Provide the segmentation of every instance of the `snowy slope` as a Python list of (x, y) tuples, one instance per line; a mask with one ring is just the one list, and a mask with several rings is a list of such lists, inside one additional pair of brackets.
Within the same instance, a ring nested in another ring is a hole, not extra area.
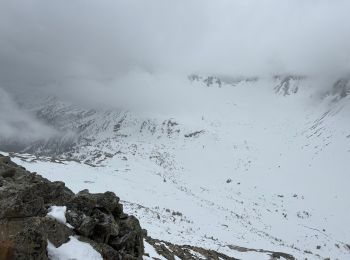
[(293, 255), (299, 259), (322, 259), (328, 257), (332, 259), (347, 259), (350, 255), (350, 229), (346, 222), (350, 216), (350, 194), (348, 190), (348, 171), (350, 164), (350, 102), (348, 94), (348, 82), (339, 82), (331, 92), (317, 92), (317, 82), (303, 77), (276, 77), (272, 79), (256, 79), (229, 81), (191, 76), (190, 97), (183, 98), (194, 102), (184, 102), (179, 109), (164, 113), (107, 110), (87, 110), (51, 98), (30, 109), (63, 134), (47, 143), (37, 143), (23, 151), (57, 159), (32, 156), (28, 154), (18, 156), (15, 160), (31, 170), (38, 172), (51, 180), (62, 180), (75, 191), (87, 188), (94, 193), (109, 190), (115, 191), (125, 202), (127, 211), (136, 215), (152, 237), (159, 238), (175, 243), (196, 245), (216, 250), (241, 259), (258, 259), (257, 253), (247, 249), (260, 249), (285, 252)]

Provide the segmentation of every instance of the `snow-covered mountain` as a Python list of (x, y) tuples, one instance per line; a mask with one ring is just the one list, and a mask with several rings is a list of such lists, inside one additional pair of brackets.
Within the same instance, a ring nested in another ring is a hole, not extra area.
[(347, 259), (350, 254), (350, 229), (347, 224), (350, 214), (349, 186), (347, 182), (350, 164), (350, 84), (348, 79), (338, 80), (328, 88), (320, 87), (318, 81), (304, 76), (276, 76), (272, 78), (225, 78), (190, 75), (192, 102), (181, 105), (170, 112), (132, 111), (113, 109), (89, 109), (51, 97), (44, 99), (35, 105), (26, 106), (28, 110), (57, 131), (57, 135), (47, 140), (13, 146), (7, 143), (0, 150), (15, 151), (11, 154), (29, 169), (40, 173), (52, 180), (63, 180), (74, 192), (87, 188), (93, 192), (112, 190), (125, 200), (126, 210), (138, 217), (151, 236), (179, 244), (197, 245), (243, 259), (268, 259), (272, 251), (285, 252), (299, 259)]

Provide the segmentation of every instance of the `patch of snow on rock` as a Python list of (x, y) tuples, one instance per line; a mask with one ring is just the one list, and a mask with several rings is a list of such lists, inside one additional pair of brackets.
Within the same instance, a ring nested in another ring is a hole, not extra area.
[(63, 224), (64, 224), (70, 228), (74, 228), (68, 223), (67, 223), (65, 215), (66, 213), (66, 206), (51, 206), (49, 209), (47, 216), (54, 219)]
[(49, 217), (55, 219), (59, 222), (63, 224), (66, 224), (66, 219), (65, 215), (66, 211), (66, 206), (51, 206), (47, 215)]
[(57, 248), (49, 241), (48, 242), (48, 246), (47, 248), (49, 259), (54, 260), (68, 260), (72, 259), (79, 260), (87, 260), (85, 259), (94, 260), (103, 260), (102, 256), (95, 250), (94, 250), (92, 246), (87, 243), (85, 243), (80, 241), (76, 238), (72, 236), (71, 236), (69, 241), (66, 243)]

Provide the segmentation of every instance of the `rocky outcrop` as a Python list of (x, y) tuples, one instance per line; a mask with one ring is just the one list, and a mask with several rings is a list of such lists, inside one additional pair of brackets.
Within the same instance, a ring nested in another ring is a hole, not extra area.
[(326, 94), (329, 94), (335, 97), (334, 101), (342, 99), (346, 97), (350, 94), (350, 78), (344, 78), (337, 80), (333, 85), (331, 91), (328, 93)]
[[(146, 231), (141, 229), (139, 222), (134, 216), (130, 216), (124, 213), (118, 197), (112, 192), (92, 194), (87, 190), (83, 190), (75, 194), (61, 182), (52, 182), (35, 173), (31, 173), (11, 161), (9, 157), (0, 155), (0, 260), (48, 260), (50, 255), (48, 250), (52, 245), (57, 248), (70, 241), (73, 235), (81, 241), (89, 244), (106, 260), (140, 260), (145, 255), (143, 241), (145, 240), (156, 251), (158, 255), (166, 259), (181, 259), (185, 260), (208, 259), (216, 259), (235, 260), (235, 258), (216, 251), (197, 246), (172, 244), (166, 241), (155, 239), (147, 236)], [(296, 259), (292, 256), (284, 253), (244, 248), (235, 246), (224, 245), (234, 252), (254, 252), (269, 256), (272, 259)], [(50, 209), (65, 207), (64, 215), (65, 221), (52, 217), (52, 212), (48, 214)], [(146, 259), (160, 259), (156, 257), (150, 257)]]
[[(35, 173), (31, 173), (14, 163), (7, 157), (0, 155), (0, 259), (33, 260), (43, 260), (48, 259), (47, 246), (49, 240), (56, 248), (67, 242), (70, 236), (77, 236), (81, 241), (89, 243), (101, 254), (104, 259), (141, 259), (144, 252), (143, 239), (146, 232), (141, 229), (139, 222), (135, 217), (125, 214), (117, 196), (111, 192), (96, 194), (91, 194), (87, 189), (75, 194), (67, 188), (63, 182), (51, 182)], [(52, 206), (66, 206), (65, 218), (68, 224), (59, 221), (53, 218), (47, 217), (48, 209)]]
[[(161, 240), (152, 238), (147, 236), (145, 239), (146, 242), (151, 245), (158, 254), (166, 259), (173, 260), (179, 259), (188, 260), (208, 259), (213, 260), (238, 260), (237, 258), (224, 254), (214, 250), (206, 249), (201, 247), (189, 245), (179, 245), (170, 243), (166, 241)], [(240, 254), (245, 253), (251, 253), (251, 252), (259, 254), (261, 259), (269, 259), (274, 260), (276, 259), (295, 260), (294, 256), (286, 253), (280, 252), (276, 252), (267, 250), (259, 249), (254, 249), (242, 247), (231, 245), (225, 245), (221, 247), (230, 249), (233, 254), (238, 253)], [(158, 259), (157, 257), (152, 259)]]
[(167, 242), (149, 237), (144, 238), (156, 251), (159, 255), (167, 259), (172, 260), (178, 259), (189, 260), (205, 259), (218, 260), (238, 260), (237, 258), (231, 257), (213, 250), (205, 249), (200, 247), (188, 245), (178, 245)]
[(304, 77), (300, 76), (293, 76), (290, 75), (286, 76), (275, 76), (275, 81), (276, 79), (278, 83), (274, 88), (275, 92), (284, 96), (292, 95), (297, 93), (299, 89), (300, 81), (304, 79)]

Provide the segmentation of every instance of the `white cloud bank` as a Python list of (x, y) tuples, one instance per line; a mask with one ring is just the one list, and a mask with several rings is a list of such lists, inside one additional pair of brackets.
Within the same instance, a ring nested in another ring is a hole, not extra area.
[(55, 131), (50, 128), (43, 123), (39, 121), (33, 116), (22, 110), (18, 106), (7, 92), (0, 88), (0, 143), (6, 143), (10, 141), (17, 143), (25, 143), (31, 141), (44, 140), (42, 139), (48, 138), (54, 135)]
[(342, 74), (350, 71), (350, 18), (348, 14), (350, 7), (350, 1), (344, 0), (333, 1), (327, 0), (182, 0), (178, 1), (162, 0), (133, 0), (125, 1), (117, 0), (95, 1), (90, 0), (60, 1), (30, 0), (3, 0), (0, 4), (0, 80), (12, 87), (42, 86), (51, 83), (65, 85), (66, 80), (79, 79), (97, 80), (101, 82), (135, 70), (141, 70), (153, 73), (201, 73), (239, 75), (250, 75), (287, 73), (306, 74)]
[[(186, 85), (181, 79), (192, 73), (237, 76), (262, 76), (274, 74), (299, 74), (320, 77), (338, 77), (350, 73), (350, 1), (346, 0), (172, 0), (106, 0), (102, 1), (86, 0), (63, 0), (57, 1), (35, 0), (1, 0), (0, 8), (0, 85), (13, 95), (21, 95), (28, 99), (27, 92), (34, 96), (47, 93), (68, 97), (80, 102), (95, 102), (125, 106), (150, 106), (173, 99), (173, 103), (182, 102), (187, 90)], [(50, 133), (49, 129), (21, 112), (2, 90), (0, 119), (4, 121), (0, 130), (0, 138), (38, 138), (44, 133)]]

